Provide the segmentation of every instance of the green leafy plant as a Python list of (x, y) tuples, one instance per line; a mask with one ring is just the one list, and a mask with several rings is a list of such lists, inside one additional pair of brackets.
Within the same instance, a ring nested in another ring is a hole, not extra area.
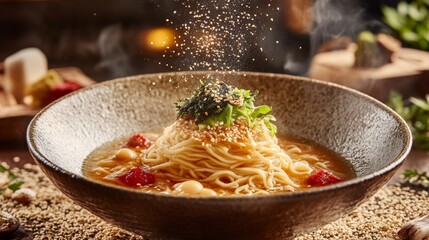
[(429, 0), (415, 0), (409, 3), (405, 1), (401, 1), (396, 8), (394, 8), (387, 6), (382, 6), (381, 9), (384, 16), (384, 22), (397, 32), (401, 39), (412, 47), (424, 50), (429, 50)]
[(228, 127), (232, 125), (235, 120), (243, 119), (247, 122), (248, 126), (252, 127), (263, 122), (272, 133), (273, 135), (276, 134), (277, 128), (271, 121), (275, 121), (275, 116), (267, 114), (272, 110), (270, 106), (265, 105), (255, 106), (254, 103), (257, 93), (252, 93), (248, 90), (235, 88), (223, 82), (219, 82), (211, 83), (201, 82), (200, 86), (195, 89), (193, 96), (179, 101), (176, 105), (179, 117), (187, 119), (195, 119), (200, 129), (210, 126), (214, 126), (218, 124)]
[(4, 174), (7, 176), (8, 182), (3, 185), (0, 185), (0, 195), (1, 195), (8, 189), (12, 190), (13, 192), (19, 190), (24, 183), (24, 181), (23, 181), (19, 178), (11, 171), (7, 167), (0, 163), (0, 174)]
[(429, 150), (429, 95), (426, 96), (425, 99), (421, 99), (412, 97), (406, 103), (400, 94), (396, 92), (391, 92), (389, 96), (389, 100), (387, 104), (390, 107), (400, 115), (406, 121), (410, 128), (412, 133), (414, 142), (413, 147), (423, 150)]

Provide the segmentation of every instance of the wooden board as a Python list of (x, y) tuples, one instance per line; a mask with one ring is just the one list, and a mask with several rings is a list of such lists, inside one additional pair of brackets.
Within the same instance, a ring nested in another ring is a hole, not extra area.
[(382, 101), (386, 100), (390, 91), (394, 90), (400, 92), (406, 96), (410, 96), (423, 95), (429, 92), (429, 53), (427, 52), (413, 49), (403, 48), (393, 55), (393, 62), (378, 68), (368, 69), (357, 68), (353, 67), (355, 46), (353, 45), (347, 49), (322, 53), (316, 55), (311, 64), (309, 72), (309, 76), (313, 78), (336, 83), (353, 88), (360, 91), (368, 94)]
[[(26, 129), (28, 125), (31, 120), (41, 109), (35, 109), (25, 105), (17, 104), (17, 103), (12, 95), (7, 93), (0, 86), (0, 142), (8, 142), (13, 141), (24, 142), (25, 140)], [(91, 85), (95, 83), (95, 81), (86, 76), (82, 71), (77, 68), (73, 67), (68, 67), (64, 68), (53, 69), (64, 79), (76, 82), (83, 86), (87, 86)], [(0, 75), (0, 79), (4, 76)]]

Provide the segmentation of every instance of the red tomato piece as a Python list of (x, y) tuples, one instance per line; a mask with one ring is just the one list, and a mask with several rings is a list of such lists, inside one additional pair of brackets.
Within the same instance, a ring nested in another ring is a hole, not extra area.
[(145, 169), (141, 167), (134, 167), (125, 173), (119, 176), (118, 177), (119, 180), (126, 185), (132, 187), (142, 186), (154, 183), (155, 181), (155, 176), (151, 173), (149, 172)]
[(321, 168), (320, 170), (313, 172), (307, 180), (307, 183), (312, 186), (324, 186), (340, 182), (342, 181), (341, 179), (330, 172), (326, 170), (322, 169)]
[(129, 147), (136, 148), (148, 148), (151, 144), (151, 142), (141, 133), (135, 133), (129, 140), (126, 145)]

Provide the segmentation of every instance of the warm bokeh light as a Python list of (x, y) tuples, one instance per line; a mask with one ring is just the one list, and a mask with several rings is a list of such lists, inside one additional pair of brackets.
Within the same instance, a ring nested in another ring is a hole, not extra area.
[(161, 50), (168, 49), (173, 46), (174, 42), (175, 32), (173, 29), (167, 28), (155, 28), (147, 31), (145, 35), (145, 41), (147, 48), (154, 50)]

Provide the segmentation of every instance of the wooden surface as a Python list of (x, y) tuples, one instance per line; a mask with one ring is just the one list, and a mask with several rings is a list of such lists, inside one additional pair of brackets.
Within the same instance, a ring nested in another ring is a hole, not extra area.
[[(31, 120), (41, 109), (35, 109), (25, 105), (21, 104), (17, 104), (17, 102), (12, 95), (6, 92), (0, 87), (0, 141), (19, 141), (24, 142), (26, 129), (28, 125)], [(72, 81), (77, 83), (82, 86), (87, 86), (91, 85), (95, 83), (95, 81), (91, 79), (83, 73), (80, 69), (73, 67), (67, 67), (61, 68), (54, 69), (62, 78), (68, 81)], [(0, 78), (2, 78), (1, 74)]]
[(406, 48), (402, 48), (392, 56), (392, 63), (386, 64), (378, 68), (358, 68), (354, 67), (355, 55), (356, 46), (352, 44), (348, 49), (321, 53), (317, 54), (313, 59), (309, 71), (309, 77), (321, 80), (332, 82), (356, 89), (383, 101), (387, 99), (388, 94), (392, 90), (398, 91), (406, 97), (423, 95), (429, 92), (429, 52)]
[[(1, 80), (4, 76), (0, 75), (0, 118), (14, 117), (19, 116), (34, 116), (38, 109), (34, 109), (30, 107), (25, 105), (17, 104), (16, 100), (12, 94), (7, 92), (1, 87)], [(75, 82), (84, 87), (89, 86), (95, 83), (95, 81), (91, 79), (83, 73), (80, 69), (73, 67), (67, 67), (61, 68), (54, 69), (63, 80)]]

